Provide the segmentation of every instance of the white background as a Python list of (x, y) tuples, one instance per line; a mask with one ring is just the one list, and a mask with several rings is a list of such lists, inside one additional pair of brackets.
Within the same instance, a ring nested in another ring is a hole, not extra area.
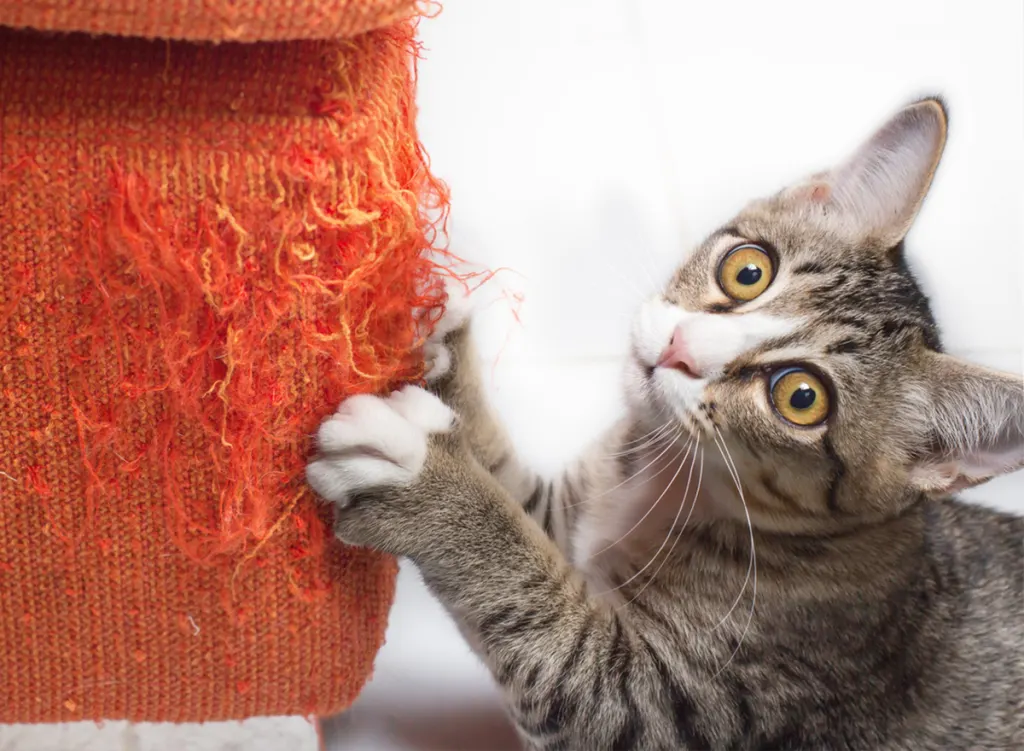
[[(499, 279), (525, 296), (518, 325), (501, 299), (484, 311), (480, 342), (492, 367), (488, 382), (522, 453), (544, 469), (555, 469), (616, 414), (618, 359), (625, 349), (628, 317), (640, 296), (654, 289), (705, 231), (727, 220), (745, 201), (840, 159), (898, 106), (925, 93), (941, 92), (951, 109), (950, 141), (931, 196), (908, 240), (908, 255), (932, 300), (950, 351), (979, 362), (1020, 373), (1024, 360), (1024, 5), (1018, 0), (967, 2), (864, 0), (853, 2), (680, 2), (676, 0), (448, 0), (440, 17), (422, 24), (425, 58), (420, 67), (421, 134), (437, 174), (452, 187), (452, 250), (485, 266), (514, 268)], [(331, 725), (332, 750), (502, 750), (516, 747), (501, 723), (495, 692), (486, 674), (407, 567), (375, 677), (354, 709)], [(1024, 512), (1024, 478), (1018, 474), (974, 491), (972, 497)]]

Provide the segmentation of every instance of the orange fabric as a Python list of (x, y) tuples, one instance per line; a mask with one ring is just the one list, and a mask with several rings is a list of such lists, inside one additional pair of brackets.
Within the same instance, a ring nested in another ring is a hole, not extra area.
[(435, 242), (424, 208), (443, 219), (444, 193), (428, 172), (414, 129), (413, 28), (404, 23), (344, 41), (210, 46), (0, 30), (0, 676), (0, 723), (115, 718), (164, 721), (210, 720), (267, 714), (330, 713), (349, 705), (364, 683), (382, 639), (397, 569), (390, 558), (337, 545), (301, 477), (310, 433), (345, 393), (384, 390), (420, 374), (413, 308), (438, 315), (441, 295), (435, 268), (424, 254)]
[(395, 22), (413, 12), (416, 0), (3, 0), (0, 4), (0, 25), (49, 31), (74, 32), (201, 41), (235, 41), (244, 42), (348, 37)]

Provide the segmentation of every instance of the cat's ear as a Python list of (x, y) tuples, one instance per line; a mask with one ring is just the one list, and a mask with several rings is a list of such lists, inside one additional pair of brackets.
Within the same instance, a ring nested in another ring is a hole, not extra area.
[(944, 104), (938, 99), (926, 99), (907, 106), (892, 117), (844, 163), (830, 171), (817, 175), (794, 191), (796, 196), (837, 221), (840, 231), (857, 241), (868, 241), (886, 248), (893, 247), (904, 238), (916, 216), (930, 187), (946, 142), (948, 118)]
[(1000, 475), (1024, 468), (1024, 377), (1000, 372), (969, 363), (944, 354), (930, 353), (928, 357), (928, 386), (920, 404), (912, 405), (919, 418), (924, 418), (925, 443), (910, 469), (910, 480), (924, 493), (931, 496), (943, 496), (980, 484)]

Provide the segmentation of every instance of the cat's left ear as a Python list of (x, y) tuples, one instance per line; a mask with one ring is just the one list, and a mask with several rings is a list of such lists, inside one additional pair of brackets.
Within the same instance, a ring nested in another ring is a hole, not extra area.
[(925, 419), (926, 444), (910, 470), (911, 481), (925, 494), (936, 497), (943, 496), (983, 483), (997, 476), (1024, 468), (1024, 377), (1003, 373), (966, 362), (945, 354), (929, 353), (927, 394), (920, 404), (913, 405), (918, 416)]
[(856, 242), (866, 242), (888, 248), (895, 246), (904, 238), (915, 218), (931, 185), (945, 146), (948, 122), (947, 110), (941, 100), (932, 97), (904, 107), (879, 129), (844, 164), (817, 176), (797, 189), (797, 195), (812, 207), (823, 211), (838, 223), (837, 229)]

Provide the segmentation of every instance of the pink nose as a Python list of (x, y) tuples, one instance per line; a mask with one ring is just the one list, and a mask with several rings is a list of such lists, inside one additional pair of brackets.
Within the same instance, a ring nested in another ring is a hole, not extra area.
[(670, 342), (661, 355), (657, 363), (657, 367), (666, 367), (673, 368), (692, 378), (697, 378), (701, 376), (700, 370), (686, 344), (681, 326), (677, 326), (672, 335)]

